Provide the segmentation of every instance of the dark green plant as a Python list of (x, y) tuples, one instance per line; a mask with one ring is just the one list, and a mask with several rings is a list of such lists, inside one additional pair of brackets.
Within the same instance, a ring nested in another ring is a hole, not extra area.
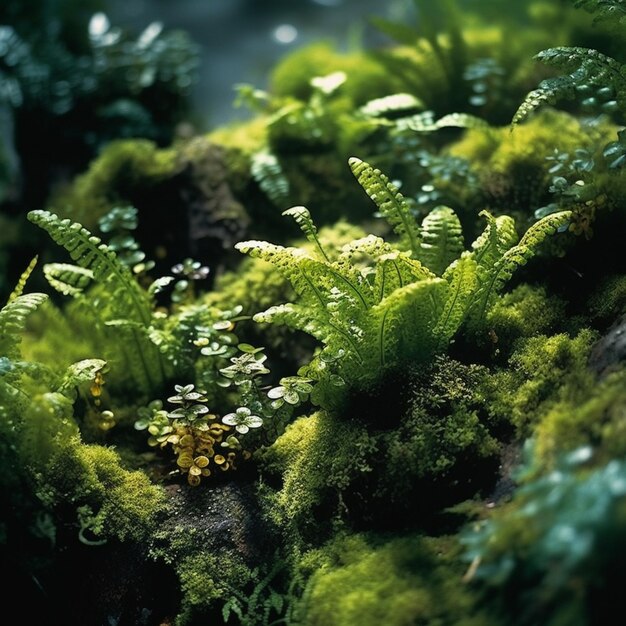
[(372, 235), (346, 245), (336, 261), (331, 262), (319, 242), (315, 225), (305, 207), (296, 207), (284, 212), (294, 218), (307, 238), (318, 249), (312, 254), (298, 248), (286, 248), (257, 240), (237, 244), (238, 250), (272, 263), (292, 284), (298, 296), (297, 302), (274, 307), (255, 316), (255, 321), (285, 324), (313, 335), (324, 346), (301, 374), (316, 382), (312, 400), (327, 406), (332, 405), (332, 399), (342, 387), (367, 388), (387, 371), (408, 362), (425, 362), (437, 352), (445, 350), (463, 322), (479, 327), (501, 290), (516, 268), (533, 256), (544, 239), (569, 223), (570, 214), (565, 212), (549, 216), (532, 227), (518, 243), (512, 218), (504, 216), (495, 218), (485, 213), (489, 225), (468, 252), (462, 252), (464, 245), (458, 218), (449, 208), (439, 208), (430, 214), (419, 228), (404, 198), (386, 176), (358, 159), (351, 159), (350, 165), (359, 182), (397, 234), (399, 240), (396, 246)]
[(130, 381), (141, 394), (153, 393), (162, 387), (168, 375), (168, 364), (148, 335), (154, 322), (153, 311), (154, 303), (150, 293), (141, 288), (126, 265), (120, 262), (114, 252), (79, 224), (64, 220), (46, 211), (34, 211), (28, 214), (30, 221), (47, 231), (54, 241), (68, 251), (79, 269), (75, 269), (71, 266), (64, 266), (64, 273), (56, 273), (51, 285), (70, 295), (80, 295), (86, 278), (92, 278), (101, 290), (102, 304), (89, 295), (85, 295), (98, 330), (104, 334), (106, 345), (102, 347), (109, 356), (113, 365), (120, 361), (124, 363), (130, 376)]
[(615, 596), (623, 567), (619, 556), (626, 544), (626, 462), (617, 458), (600, 467), (593, 467), (593, 449), (585, 446), (562, 457), (553, 472), (533, 478), (532, 457), (518, 474), (526, 480), (511, 502), (495, 512), (491, 518), (467, 528), (463, 536), (467, 551), (466, 558), (473, 563), (466, 578), (478, 582), (487, 592), (491, 602), (495, 602), (505, 619), (508, 614), (518, 624), (573, 624), (606, 623), (612, 611), (624, 604)]

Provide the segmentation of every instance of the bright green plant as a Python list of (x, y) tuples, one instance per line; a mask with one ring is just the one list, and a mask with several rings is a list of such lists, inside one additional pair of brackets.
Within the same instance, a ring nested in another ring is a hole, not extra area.
[(486, 230), (472, 245), (472, 251), (462, 252), (463, 242), (459, 220), (450, 209), (440, 208), (431, 213), (419, 227), (404, 198), (386, 176), (359, 159), (352, 158), (350, 165), (359, 182), (397, 234), (399, 241), (395, 246), (371, 235), (346, 245), (336, 261), (332, 261), (317, 239), (317, 229), (305, 207), (295, 207), (284, 212), (296, 221), (309, 241), (317, 247), (314, 253), (259, 241), (247, 241), (236, 245), (240, 251), (272, 263), (291, 283), (298, 296), (297, 302), (272, 307), (254, 318), (258, 322), (282, 323), (311, 334), (322, 343), (322, 348), (301, 374), (316, 382), (312, 400), (328, 405), (337, 388), (347, 386), (365, 389), (388, 371), (404, 363), (428, 361), (435, 352), (443, 351), (465, 321), (477, 327), (482, 323), (500, 291), (517, 267), (526, 263), (546, 238), (568, 225), (571, 214), (564, 212), (548, 216), (531, 227), (518, 243), (513, 220), (506, 216), (495, 218), (484, 212), (488, 224)]
[(151, 393), (162, 387), (168, 375), (168, 364), (148, 335), (154, 321), (153, 312), (154, 302), (150, 292), (141, 288), (127, 266), (120, 262), (115, 253), (87, 230), (67, 219), (61, 220), (55, 215), (46, 211), (32, 211), (29, 215), (30, 221), (47, 231), (55, 242), (66, 249), (78, 267), (68, 265), (62, 266), (62, 272), (55, 272), (52, 286), (69, 295), (81, 295), (86, 278), (92, 278), (101, 290), (101, 299), (87, 296), (97, 329), (104, 334), (106, 351), (112, 364), (122, 361), (133, 383), (141, 393)]

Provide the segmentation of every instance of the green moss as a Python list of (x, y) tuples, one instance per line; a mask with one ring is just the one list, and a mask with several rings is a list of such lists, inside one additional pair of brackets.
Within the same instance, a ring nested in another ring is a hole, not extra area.
[(358, 106), (372, 99), (393, 93), (398, 90), (398, 81), (376, 62), (363, 53), (341, 54), (335, 51), (330, 44), (321, 42), (302, 48), (288, 56), (276, 66), (272, 73), (270, 83), (272, 92), (280, 96), (292, 96), (302, 100), (307, 100), (311, 94), (310, 80), (315, 77), (324, 76), (341, 70), (347, 74), (347, 80), (341, 88), (343, 93), (351, 100), (354, 106)]
[(535, 431), (536, 443), (536, 452), (539, 460), (546, 465), (553, 465), (560, 453), (569, 451), (579, 446), (591, 444), (601, 449), (603, 458), (607, 459), (622, 457), (626, 452), (626, 371), (622, 370), (611, 374), (599, 383), (592, 374), (565, 389), (560, 400), (543, 415)]
[(220, 606), (238, 591), (243, 590), (250, 581), (251, 577), (251, 570), (239, 560), (224, 554), (218, 555), (196, 550), (192, 555), (179, 559), (176, 564), (176, 571), (180, 581), (182, 596), (180, 610), (176, 620), (176, 626), (184, 626), (212, 612), (217, 614), (216, 607)]
[(57, 438), (57, 446), (39, 473), (40, 495), (49, 507), (64, 507), (71, 504), (82, 509), (82, 526), (99, 538), (113, 538), (138, 541), (146, 540), (154, 530), (157, 516), (163, 509), (166, 500), (161, 489), (151, 483), (145, 474), (137, 471), (129, 472), (121, 466), (116, 451), (102, 446), (82, 444), (77, 436), (69, 439)]
[(554, 296), (549, 296), (545, 288), (527, 285), (521, 285), (498, 300), (489, 313), (487, 323), (489, 329), (493, 331), (492, 337), (499, 349), (508, 352), (515, 341), (523, 337), (528, 338), (539, 334), (553, 332), (565, 315), (565, 303)]
[(626, 275), (620, 274), (606, 277), (593, 294), (589, 302), (589, 307), (594, 318), (610, 323), (614, 321), (621, 315), (626, 312)]
[(533, 427), (540, 422), (542, 416), (551, 404), (557, 400), (563, 388), (574, 388), (588, 377), (587, 360), (592, 345), (597, 336), (591, 331), (582, 329), (574, 339), (565, 334), (560, 334), (549, 337), (543, 335), (522, 340), (518, 349), (514, 352), (509, 361), (510, 369), (496, 373), (486, 384), (491, 387), (489, 402), (490, 411), (502, 419), (513, 423), (522, 437), (531, 436)]
[(128, 203), (129, 197), (139, 189), (144, 190), (173, 175), (177, 169), (177, 158), (175, 149), (161, 149), (153, 142), (146, 140), (125, 140), (110, 143), (90, 166), (86, 173), (78, 177), (71, 187), (60, 192), (52, 199), (51, 204), (59, 212), (77, 221), (90, 230), (94, 229), (100, 217), (118, 203)]
[(285, 433), (269, 448), (263, 452), (261, 458), (265, 472), (282, 475), (282, 490), (266, 493), (266, 508), (272, 521), (287, 531), (299, 535), (313, 537), (322, 535), (324, 531), (324, 521), (329, 522), (341, 512), (341, 496), (358, 477), (371, 471), (368, 457), (373, 453), (373, 444), (365, 429), (355, 424), (337, 420), (325, 412), (318, 412), (309, 417), (301, 418), (287, 428)]
[(454, 539), (413, 536), (382, 542), (360, 535), (338, 537), (322, 549), (306, 555), (300, 563), (304, 570), (311, 569), (312, 575), (307, 586), (302, 623), (308, 626), (377, 626), (384, 623), (389, 626), (411, 626), (415, 624), (473, 626), (492, 624), (489, 617), (477, 610), (470, 590), (461, 583), (462, 565), (457, 558), (459, 550)]
[(553, 155), (555, 150), (573, 155), (577, 149), (588, 149), (593, 153), (611, 139), (616, 130), (609, 124), (600, 125), (592, 131), (589, 126), (583, 126), (578, 119), (566, 113), (544, 109), (524, 124), (516, 127), (512, 133), (508, 126), (497, 129), (469, 129), (462, 139), (447, 149), (448, 154), (468, 160), (479, 175), (487, 201), (493, 209), (509, 211), (514, 210), (526, 213), (551, 202), (551, 196), (548, 191), (553, 175), (548, 172), (552, 164), (545, 158)]

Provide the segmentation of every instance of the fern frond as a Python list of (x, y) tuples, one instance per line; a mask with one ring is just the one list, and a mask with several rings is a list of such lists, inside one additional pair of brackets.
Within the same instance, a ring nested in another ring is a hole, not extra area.
[[(138, 284), (128, 268), (119, 261), (112, 250), (79, 224), (59, 217), (47, 211), (33, 211), (28, 214), (28, 219), (48, 232), (53, 240), (68, 251), (72, 259), (82, 268), (91, 272), (94, 280), (106, 288), (106, 311), (102, 313), (102, 321), (113, 319), (123, 319), (141, 326), (141, 332), (131, 328), (127, 336), (125, 332), (121, 343), (118, 331), (112, 336), (110, 349), (113, 353), (116, 347), (126, 356), (131, 367), (130, 376), (136, 382), (139, 389), (146, 393), (151, 393), (163, 384), (166, 374), (161, 356), (157, 348), (150, 340), (147, 332), (152, 322), (151, 298)], [(116, 361), (114, 356), (110, 360)]]
[(590, 13), (594, 13), (594, 23), (602, 21), (609, 20), (615, 23), (624, 23), (626, 20), (626, 0), (574, 0), (574, 6), (577, 8), (582, 8)]
[(325, 308), (328, 295), (333, 289), (347, 296), (345, 303), (352, 302), (354, 307), (367, 308), (371, 293), (358, 269), (351, 267), (346, 267), (340, 263), (329, 263), (315, 259), (302, 249), (279, 246), (260, 241), (247, 241), (236, 244), (236, 249), (243, 253), (270, 263), (291, 283), (295, 291), (302, 297)]
[(374, 99), (368, 102), (360, 108), (360, 112), (367, 117), (383, 117), (400, 113), (405, 113), (412, 110), (420, 110), (424, 109), (424, 105), (422, 101), (414, 95), (407, 93), (398, 93)]
[(441, 276), (447, 267), (455, 260), (459, 258), (464, 249), (464, 244), (461, 224), (455, 212), (450, 207), (440, 206), (432, 210), (422, 221), (420, 250), (417, 258), (436, 275)]
[[(34, 311), (47, 299), (47, 295), (40, 293), (33, 293), (19, 296), (0, 310), (0, 356), (11, 361), (16, 361), (20, 359), (20, 354), (19, 345), (20, 345), (27, 318)], [(10, 380), (13, 372), (9, 371), (4, 375), (6, 380)]]
[(365, 336), (368, 340), (363, 342), (362, 354), (365, 362), (364, 369), (373, 368), (367, 374), (370, 378), (377, 368), (384, 369), (400, 361), (409, 359), (419, 361), (428, 359), (435, 347), (433, 330), (439, 317), (447, 288), (446, 282), (437, 278), (433, 278), (404, 286), (395, 290), (372, 309), (367, 321)]
[(480, 284), (472, 312), (473, 322), (478, 324), (483, 320), (490, 309), (497, 293), (511, 277), (515, 270), (529, 261), (536, 253), (539, 247), (549, 236), (553, 235), (571, 222), (572, 211), (562, 211), (543, 218), (530, 227), (518, 244), (507, 250), (503, 256), (493, 265), (489, 271), (480, 276)]
[(283, 171), (280, 163), (275, 155), (266, 151), (260, 151), (251, 156), (251, 162), (250, 173), (261, 189), (273, 203), (278, 206), (283, 205), (287, 200), (290, 190), (290, 185), (288, 180)]
[(513, 246), (518, 242), (518, 237), (513, 218), (505, 215), (494, 217), (487, 211), (483, 210), (479, 215), (487, 220), (487, 226), (483, 232), (472, 245), (472, 256), (481, 268), (489, 269)]
[(513, 128), (524, 120), (533, 112), (543, 104), (553, 104), (562, 99), (574, 99), (577, 95), (577, 87), (584, 85), (611, 87), (615, 90), (617, 101), (622, 107), (626, 106), (626, 67), (614, 59), (601, 53), (596, 50), (578, 47), (557, 47), (542, 51), (534, 58), (548, 65), (569, 72), (569, 74), (543, 80), (537, 89), (529, 93), (515, 114), (511, 124)]
[(22, 295), (25, 285), (36, 265), (38, 260), (37, 254), (31, 261), (25, 270), (21, 275), (16, 286), (10, 295), (8, 299), (8, 304), (17, 298)]
[(382, 256), (393, 252), (394, 248), (380, 237), (373, 235), (368, 235), (365, 237), (357, 239), (343, 246), (338, 258), (338, 263), (353, 263), (356, 258), (364, 257), (369, 257), (374, 260), (378, 260)]
[(315, 225), (307, 208), (303, 206), (296, 206), (284, 211), (281, 215), (292, 217), (298, 225), (307, 239), (309, 241), (315, 245), (322, 258), (329, 262), (329, 258), (320, 243), (317, 233), (317, 228)]
[(405, 131), (409, 130), (422, 133), (433, 132), (445, 128), (453, 127), (454, 128), (479, 129), (489, 128), (489, 124), (485, 121), (477, 117), (470, 114), (460, 113), (454, 113), (448, 114), (437, 120), (434, 119), (434, 114), (430, 111), (402, 118), (396, 120), (395, 124), (398, 130)]
[(390, 294), (394, 290), (415, 282), (436, 277), (429, 269), (416, 260), (409, 257), (406, 253), (398, 252), (394, 252), (380, 257), (375, 269), (374, 280), (374, 287), (375, 301), (379, 302)]
[(448, 282), (449, 287), (441, 315), (433, 332), (437, 341), (437, 348), (444, 349), (458, 330), (466, 316), (473, 301), (479, 280), (478, 266), (470, 254), (466, 253), (445, 272), (444, 279)]
[(96, 374), (106, 366), (107, 362), (101, 359), (86, 359), (78, 362), (74, 363), (67, 368), (62, 378), (61, 382), (57, 391), (62, 393), (66, 393), (78, 385), (89, 382), (92, 382), (95, 378)]
[(51, 286), (61, 294), (76, 297), (82, 294), (88, 286), (92, 283), (94, 276), (92, 271), (75, 265), (62, 263), (52, 263), (44, 265), (43, 269), (44, 275)]
[(414, 255), (418, 254), (420, 237), (419, 229), (411, 212), (407, 202), (399, 191), (380, 170), (374, 168), (367, 163), (355, 157), (350, 157), (349, 162), (350, 168), (361, 186), (374, 202), (383, 216), (400, 237), (402, 242)]

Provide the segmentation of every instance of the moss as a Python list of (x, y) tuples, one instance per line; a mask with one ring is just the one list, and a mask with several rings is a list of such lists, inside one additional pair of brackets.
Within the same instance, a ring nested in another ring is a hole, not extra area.
[(543, 415), (535, 431), (536, 443), (536, 452), (539, 460), (546, 465), (553, 465), (560, 453), (572, 450), (579, 446), (591, 444), (602, 451), (597, 455), (606, 459), (622, 457), (626, 452), (626, 371), (622, 370), (611, 374), (599, 383), (592, 374), (565, 389), (560, 400)]
[(71, 504), (82, 509), (82, 526), (100, 538), (113, 538), (138, 541), (147, 540), (154, 530), (157, 516), (165, 505), (164, 492), (150, 482), (146, 475), (139, 471), (129, 472), (121, 466), (116, 451), (102, 446), (82, 444), (77, 436), (69, 439), (57, 439), (57, 446), (39, 474), (39, 493), (49, 507), (64, 507)]
[(473, 626), (492, 623), (488, 616), (478, 611), (470, 590), (461, 583), (462, 565), (458, 559), (459, 550), (454, 539), (445, 537), (435, 538), (415, 536), (382, 541), (362, 535), (338, 536), (321, 550), (306, 554), (300, 564), (304, 570), (310, 569), (312, 574), (307, 586), (302, 623), (308, 626), (351, 626), (355, 624), (377, 626), (382, 623), (391, 626), (410, 626), (415, 624)]
[(542, 335), (523, 340), (509, 360), (510, 369), (501, 371), (493, 375), (485, 384), (492, 389), (487, 392), (490, 412), (504, 420), (513, 423), (522, 437), (529, 437), (549, 405), (558, 400), (558, 395), (564, 387), (574, 388), (588, 377), (587, 358), (596, 336), (591, 330), (582, 330), (573, 339), (564, 333), (549, 337)]
[(462, 139), (446, 149), (450, 155), (467, 159), (479, 175), (488, 204), (492, 209), (523, 212), (528, 216), (529, 209), (535, 209), (549, 203), (552, 199), (548, 191), (553, 177), (549, 172), (551, 163), (545, 159), (556, 151), (573, 155), (576, 150), (583, 148), (595, 153), (598, 147), (609, 141), (616, 130), (609, 124), (602, 124), (592, 131), (588, 126), (583, 126), (578, 119), (566, 113), (543, 108), (539, 113), (523, 125), (517, 126), (512, 133), (510, 127), (468, 130)]
[(493, 331), (492, 337), (498, 348), (506, 353), (510, 350), (516, 340), (554, 331), (564, 316), (566, 304), (557, 297), (548, 295), (546, 289), (540, 286), (521, 285), (498, 300), (489, 313), (487, 321), (489, 329)]
[(312, 93), (310, 82), (313, 77), (324, 76), (341, 70), (347, 74), (347, 80), (341, 88), (343, 93), (351, 100), (354, 106), (358, 106), (372, 99), (398, 91), (398, 81), (374, 60), (362, 53), (342, 54), (335, 51), (330, 44), (321, 42), (300, 49), (288, 56), (276, 66), (272, 73), (270, 83), (272, 92), (280, 96), (292, 96), (306, 101)]
[(64, 215), (70, 217), (92, 231), (96, 227), (97, 219), (118, 203), (128, 203), (132, 190), (148, 188), (173, 175), (177, 170), (177, 158), (175, 149), (161, 149), (153, 142), (146, 140), (126, 140), (111, 142), (90, 166), (87, 172), (76, 179), (72, 186), (58, 193), (52, 198), (51, 205)]
[(207, 614), (218, 614), (218, 608), (234, 594), (236, 590), (243, 590), (251, 579), (251, 570), (238, 559), (223, 554), (219, 555), (209, 553), (205, 551), (198, 551), (177, 561), (176, 566), (176, 571), (180, 581), (182, 596), (180, 610), (176, 620), (176, 626), (184, 626), (191, 623), (197, 623), (197, 619), (206, 619)]
[(355, 424), (337, 420), (325, 412), (318, 412), (309, 417), (301, 418), (287, 428), (285, 433), (269, 448), (262, 453), (261, 460), (265, 472), (271, 475), (281, 475), (282, 487), (279, 492), (266, 492), (266, 509), (273, 523), (296, 536), (310, 537), (323, 536), (325, 525), (340, 514), (342, 495), (358, 477), (372, 471), (367, 458), (373, 450), (371, 440), (365, 429)]
[(626, 312), (626, 275), (613, 275), (605, 278), (592, 295), (589, 302), (589, 308), (594, 318), (610, 323)]

